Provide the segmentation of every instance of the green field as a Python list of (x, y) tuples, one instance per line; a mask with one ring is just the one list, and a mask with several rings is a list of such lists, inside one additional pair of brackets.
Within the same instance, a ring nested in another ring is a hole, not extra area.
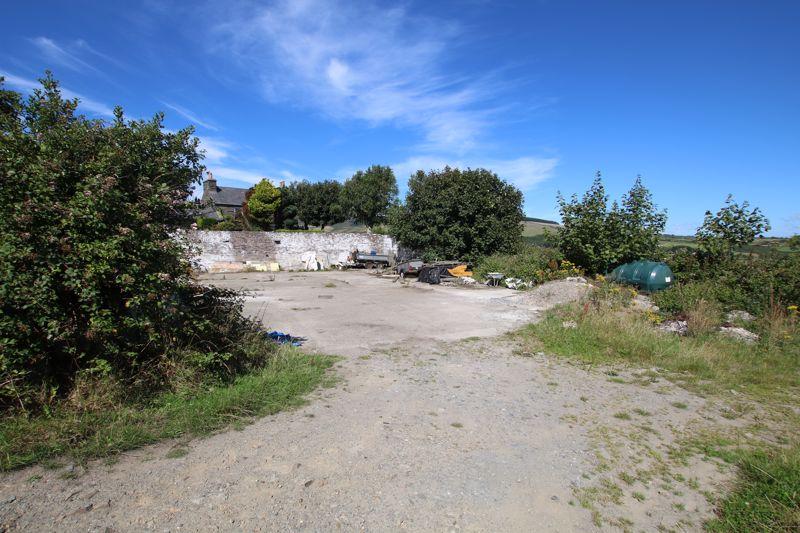
[(523, 237), (536, 237), (544, 234), (545, 230), (554, 231), (559, 227), (555, 222), (543, 221), (536, 219), (525, 219), (523, 222)]
[[(779, 253), (796, 253), (798, 250), (790, 248), (787, 243), (788, 239), (782, 238), (769, 237), (757, 239), (753, 244), (742, 247), (738, 250), (741, 253), (754, 253), (763, 254), (776, 252)], [(696, 248), (698, 245), (694, 237), (690, 236), (666, 235), (662, 235), (661, 246), (665, 249), (672, 250), (684, 247), (689, 248)]]

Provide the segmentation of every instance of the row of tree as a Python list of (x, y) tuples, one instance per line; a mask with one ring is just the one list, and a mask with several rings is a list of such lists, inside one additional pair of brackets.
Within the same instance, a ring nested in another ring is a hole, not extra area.
[(272, 185), (269, 180), (263, 180), (248, 192), (243, 211), (244, 218), (253, 225), (263, 229), (281, 228), (288, 229), (306, 229), (310, 226), (324, 227), (348, 220), (352, 220), (370, 227), (386, 222), (389, 208), (397, 202), (397, 182), (392, 169), (387, 166), (374, 165), (363, 171), (359, 170), (343, 184), (332, 179), (313, 183), (306, 180), (279, 187)]
[[(245, 215), (262, 227), (293, 228), (330, 225), (350, 219), (368, 226), (387, 223), (389, 231), (402, 243), (428, 257), (473, 260), (496, 253), (513, 253), (519, 244), (522, 228), (522, 193), (489, 170), (480, 168), (463, 170), (447, 167), (429, 172), (419, 171), (411, 177), (405, 203), (398, 202), (396, 181), (392, 168), (376, 165), (359, 172), (343, 184), (330, 180), (314, 183), (304, 181), (277, 188), (265, 180), (257, 185), (248, 197)], [(656, 207), (651, 194), (638, 175), (630, 190), (618, 201), (610, 201), (599, 172), (592, 185), (581, 198), (574, 194), (569, 200), (559, 193), (557, 199), (563, 225), (547, 239), (570, 261), (591, 273), (604, 273), (620, 264), (640, 259), (657, 259), (661, 254), (659, 247), (667, 220), (667, 212)], [(748, 203), (738, 204), (729, 196), (725, 206), (716, 213), (707, 212), (703, 225), (697, 230), (696, 239), (704, 262), (718, 262), (731, 257), (737, 248), (750, 243), (769, 229), (769, 223), (758, 208), (750, 209)]]
[(398, 202), (396, 179), (391, 167), (375, 165), (364, 171), (359, 171), (343, 184), (333, 180), (312, 183), (304, 181), (277, 188), (265, 179), (249, 191), (243, 213), (250, 224), (260, 228), (306, 229), (310, 226), (322, 227), (349, 220), (371, 227), (388, 223), (388, 229), (400, 242), (430, 258), (456, 258), (473, 260), (493, 253), (514, 251), (518, 245), (522, 229), (522, 193), (489, 170), (479, 168), (462, 170), (448, 167), (430, 172), (419, 171), (409, 180), (409, 190), (404, 203)]

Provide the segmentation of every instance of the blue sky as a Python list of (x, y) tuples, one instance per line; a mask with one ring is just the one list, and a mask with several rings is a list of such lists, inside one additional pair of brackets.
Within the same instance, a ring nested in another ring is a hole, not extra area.
[(71, 96), (80, 96), (85, 113), (106, 118), (117, 103), (132, 117), (148, 117), (162, 109), (169, 129), (193, 124), (207, 152), (206, 164), (222, 184), (243, 186), (265, 176), (278, 180), (343, 178), (373, 163), (394, 167), (402, 192), (411, 171), (445, 166), (487, 166), (525, 192), (525, 212), (532, 217), (556, 218), (555, 192), (583, 193), (599, 168), (612, 195), (620, 196), (640, 173), (659, 205), (668, 209), (670, 233), (693, 233), (707, 209), (718, 209), (728, 193), (764, 209), (776, 235), (800, 233), (800, 3), (792, 1), (583, 1), (341, 2), (334, 0), (303, 0), (268, 2), (113, 2), (76, 0), (35, 2), (5, 1), (0, 22), (0, 73), (12, 89), (28, 90), (45, 69), (51, 69)]

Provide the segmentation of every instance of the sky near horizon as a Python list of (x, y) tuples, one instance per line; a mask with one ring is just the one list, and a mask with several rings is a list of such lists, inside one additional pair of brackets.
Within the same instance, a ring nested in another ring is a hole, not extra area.
[(800, 234), (800, 1), (677, 1), (673, 2), (545, 0), (517, 2), (491, 1), (392, 2), (317, 0), (196, 2), (4, 1), (0, 21), (0, 74), (9, 88), (28, 93), (47, 68), (53, 71), (68, 96), (80, 98), (84, 114), (108, 119), (117, 104), (131, 117), (146, 118), (161, 110), (170, 130), (193, 125), (206, 153), (205, 163), (222, 185), (247, 186), (266, 176), (276, 180), (344, 178), (372, 164), (391, 165), (403, 195), (411, 172), (448, 166), (489, 168), (524, 191), (527, 216), (557, 218), (556, 192), (583, 194), (599, 169), (612, 199), (624, 194), (639, 173), (660, 207), (667, 208), (669, 233), (692, 234), (708, 208), (716, 211), (729, 193), (764, 210), (777, 236)]

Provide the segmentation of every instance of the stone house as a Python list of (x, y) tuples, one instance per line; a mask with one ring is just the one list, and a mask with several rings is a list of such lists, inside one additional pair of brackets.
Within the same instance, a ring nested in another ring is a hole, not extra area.
[(207, 174), (207, 178), (203, 183), (203, 191), (201, 199), (204, 206), (201, 215), (205, 217), (221, 219), (223, 215), (229, 215), (235, 217), (239, 214), (245, 201), (245, 195), (250, 190), (246, 188), (228, 187), (219, 187), (210, 170)]

